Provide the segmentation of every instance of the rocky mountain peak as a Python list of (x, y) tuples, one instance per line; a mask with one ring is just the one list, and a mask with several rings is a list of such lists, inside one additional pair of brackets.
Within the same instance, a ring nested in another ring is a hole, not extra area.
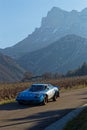
[(41, 27), (44, 27), (42, 26), (47, 27), (52, 27), (50, 28), (55, 27), (56, 27), (61, 23), (61, 19), (62, 21), (67, 14), (67, 11), (65, 11), (57, 7), (53, 7), (48, 13), (46, 17), (42, 18), (42, 22)]
[(60, 8), (58, 7), (53, 7), (48, 13), (48, 14), (53, 13), (65, 12)]
[(87, 8), (85, 8), (80, 12), (83, 14), (87, 14)]
[(70, 10), (70, 15), (73, 16), (78, 16), (79, 14), (80, 13), (76, 10), (72, 10), (71, 12)]
[(53, 42), (64, 36), (69, 34), (73, 34), (81, 36), (87, 38), (87, 8), (86, 8), (80, 12), (79, 12), (75, 10), (69, 11), (65, 11), (57, 7), (54, 7), (48, 12), (46, 17), (42, 18), (41, 26), (38, 28), (36, 28), (34, 32), (24, 39), (11, 48), (7, 48), (0, 51), (3, 52), (8, 55), (14, 57), (12, 58), (17, 58), (23, 56), (25, 53), (30, 52), (37, 50), (38, 50), (47, 46)]

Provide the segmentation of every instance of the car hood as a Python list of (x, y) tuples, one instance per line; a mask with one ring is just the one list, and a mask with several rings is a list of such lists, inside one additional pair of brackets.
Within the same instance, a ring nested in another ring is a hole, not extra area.
[(31, 97), (37, 95), (37, 94), (42, 95), (46, 93), (46, 91), (44, 91), (32, 92), (28, 90), (25, 90), (21, 92), (20, 95), (20, 96), (24, 95), (22, 96), (30, 96)]

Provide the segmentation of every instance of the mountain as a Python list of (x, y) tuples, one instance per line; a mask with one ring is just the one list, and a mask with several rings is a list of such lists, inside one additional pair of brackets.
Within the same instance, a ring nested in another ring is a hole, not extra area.
[(18, 58), (24, 55), (25, 53), (30, 52), (37, 50), (38, 50), (47, 46), (56, 41), (62, 37), (63, 37), (69, 34), (73, 34), (81, 36), (85, 38), (87, 38), (87, 8), (84, 9), (80, 12), (79, 12), (75, 10), (69, 11), (71, 12), (65, 11), (57, 7), (53, 7), (48, 13), (46, 17), (42, 18), (41, 26), (38, 28), (36, 28), (34, 32), (24, 39), (18, 43), (11, 47), (4, 49), (1, 50), (1, 52), (10, 56), (17, 59)]
[(7, 56), (0, 53), (0, 82), (13, 82), (21, 80), (25, 71), (22, 67), (21, 67), (11, 58)]
[(75, 69), (75, 68), (79, 66), (85, 61), (87, 61), (87, 39), (83, 38), (79, 36), (73, 35), (68, 35), (61, 38), (57, 41), (46, 47), (37, 51), (36, 51), (29, 53), (28, 53), (22, 57), (18, 59), (18, 63), (28, 70), (32, 70), (30, 71), (36, 74), (42, 74), (46, 72), (56, 72), (65, 73), (69, 70)]
[(74, 76), (82, 76), (87, 75), (87, 63), (85, 62), (84, 62), (81, 67), (77, 68), (78, 69), (68, 71), (67, 75), (65, 75), (70, 77), (71, 75), (71, 77)]

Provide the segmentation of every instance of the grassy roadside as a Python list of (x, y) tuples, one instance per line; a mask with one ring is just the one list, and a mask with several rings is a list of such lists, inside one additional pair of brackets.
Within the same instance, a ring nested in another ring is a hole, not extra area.
[(79, 115), (72, 120), (73, 121), (68, 122), (64, 129), (65, 130), (87, 130), (87, 108), (85, 108)]
[[(70, 88), (68, 87), (67, 89), (65, 88), (60, 89), (60, 93), (68, 92), (78, 90), (76, 89), (80, 89), (87, 88), (87, 85), (83, 86), (85, 85), (78, 85), (80, 86), (75, 86)], [(9, 103), (16, 102), (15, 97), (16, 97), (14, 93), (13, 99), (12, 96), (11, 97), (9, 92), (8, 95), (9, 93), (9, 97), (8, 98), (4, 98), (1, 100), (0, 101), (0, 105), (6, 104)], [(22, 91), (23, 90), (27, 88), (28, 87), (24, 87), (24, 88), (19, 89), (20, 90)], [(17, 87), (17, 91), (18, 91), (18, 89)], [(18, 92), (16, 92), (16, 93), (17, 93)]]
[(4, 100), (0, 101), (0, 105), (6, 104), (10, 103), (15, 102), (15, 99), (7, 99), (9, 100)]
[(50, 83), (55, 86), (60, 86), (60, 93), (65, 92), (75, 91), (77, 89), (86, 88), (87, 86), (87, 76), (84, 76), (80, 77), (73, 77), (67, 78), (55, 79), (41, 80), (33, 82), (27, 82), (11, 83), (0, 83), (0, 104), (4, 104), (6, 103), (13, 102), (18, 93), (30, 87), (32, 85), (30, 84), (37, 83)]
[(63, 88), (59, 91), (62, 92), (67, 92), (74, 91), (78, 89), (80, 89), (87, 88), (87, 85), (77, 85), (79, 86), (74, 86), (70, 88), (69, 87), (67, 88)]

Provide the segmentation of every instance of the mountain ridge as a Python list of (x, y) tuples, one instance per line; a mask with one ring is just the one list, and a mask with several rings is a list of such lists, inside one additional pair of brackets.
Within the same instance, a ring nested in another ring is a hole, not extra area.
[(26, 71), (15, 62), (17, 61), (15, 61), (11, 58), (9, 56), (3, 55), (1, 52), (0, 55), (0, 82), (16, 82), (21, 80), (23, 76), (23, 75), (25, 72)]
[(49, 45), (53, 42), (54, 42), (62, 37), (63, 37), (69, 34), (73, 34), (81, 36), (85, 38), (87, 38), (87, 8), (86, 8), (79, 12), (75, 10), (70, 11), (66, 11), (61, 9), (57, 7), (53, 7), (47, 14), (47, 16), (42, 18), (41, 25), (40, 27), (35, 29), (35, 31), (30, 34), (24, 39), (13, 46), (5, 49), (1, 49), (1, 52), (12, 57), (17, 59), (18, 58), (24, 55), (25, 53), (30, 52), (37, 50), (38, 50), (45, 47)]
[(82, 63), (87, 61), (87, 43), (87, 39), (83, 38), (79, 36), (77, 36), (73, 34), (74, 35), (67, 35), (61, 38), (57, 41), (46, 47), (36, 51), (29, 53), (28, 53), (22, 57), (18, 59), (18, 63), (22, 65), (22, 67), (26, 68), (28, 70), (32, 70), (30, 71), (36, 74), (42, 74), (46, 72), (52, 72), (65, 73), (69, 70), (75, 69), (77, 67), (82, 64)]

